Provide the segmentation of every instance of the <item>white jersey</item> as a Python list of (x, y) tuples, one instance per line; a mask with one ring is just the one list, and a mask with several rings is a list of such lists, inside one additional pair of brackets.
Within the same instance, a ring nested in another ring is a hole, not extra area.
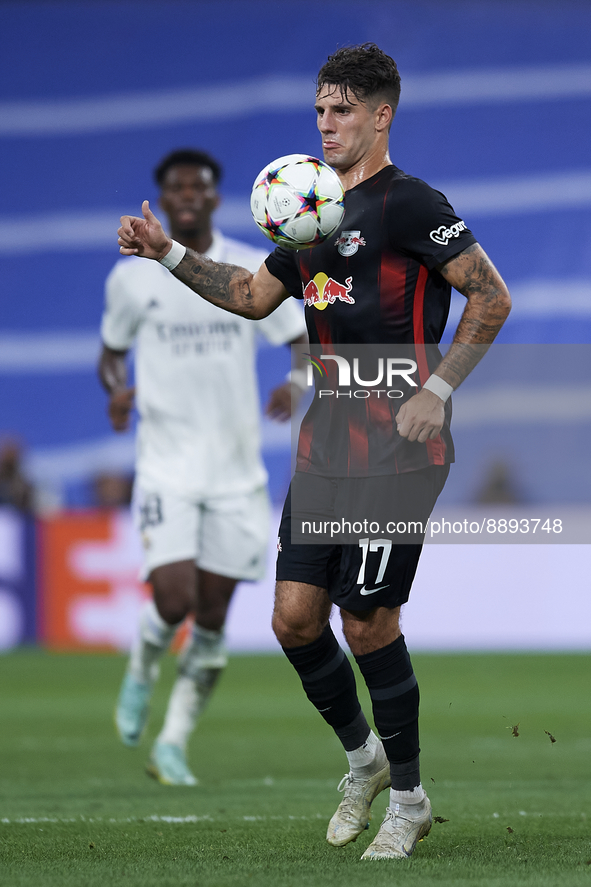
[[(222, 496), (246, 493), (264, 484), (267, 478), (260, 454), (260, 411), (255, 365), (257, 331), (274, 345), (291, 342), (306, 330), (300, 305), (289, 299), (267, 318), (255, 322), (230, 313), (205, 301), (176, 278), (158, 262), (132, 257), (118, 261), (106, 281), (106, 305), (101, 328), (103, 343), (112, 350), (126, 350), (136, 343), (136, 402), (140, 417), (137, 444), (137, 474), (141, 484), (192, 496)], [(266, 253), (222, 236), (217, 231), (207, 255), (215, 261), (235, 264), (256, 272), (266, 257)]]

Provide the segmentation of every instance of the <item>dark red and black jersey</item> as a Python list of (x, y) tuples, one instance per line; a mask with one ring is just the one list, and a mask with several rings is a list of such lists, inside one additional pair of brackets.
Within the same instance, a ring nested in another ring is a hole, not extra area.
[(437, 439), (424, 444), (410, 443), (397, 435), (395, 415), (401, 404), (421, 387), (442, 358), (437, 347), (446, 325), (452, 288), (435, 268), (477, 241), (441, 193), (390, 165), (345, 193), (345, 219), (335, 234), (313, 249), (295, 252), (278, 247), (266, 260), (267, 268), (295, 298), (304, 299), (307, 326), (313, 354), (339, 353), (339, 346), (362, 345), (405, 346), (404, 354), (413, 354), (418, 368), (418, 388), (406, 391), (402, 400), (371, 397), (345, 403), (318, 398), (318, 385), (313, 403), (301, 427), (297, 469), (338, 476), (361, 476), (397, 473), (453, 461), (453, 445), (449, 428), (451, 402), (446, 403), (446, 423)]

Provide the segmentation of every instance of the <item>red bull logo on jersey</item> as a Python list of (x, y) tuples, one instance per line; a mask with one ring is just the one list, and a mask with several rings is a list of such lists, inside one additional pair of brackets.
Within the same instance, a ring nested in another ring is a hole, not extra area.
[(336, 240), (334, 245), (337, 246), (339, 254), (345, 257), (353, 256), (358, 250), (360, 246), (366, 246), (366, 241), (361, 235), (361, 231), (342, 231), (340, 237)]
[(329, 304), (333, 304), (338, 300), (350, 304), (354, 304), (355, 300), (350, 294), (352, 287), (352, 277), (346, 278), (344, 284), (340, 283), (322, 272), (318, 272), (306, 285), (303, 289), (304, 306), (313, 306), (320, 310), (324, 310)]

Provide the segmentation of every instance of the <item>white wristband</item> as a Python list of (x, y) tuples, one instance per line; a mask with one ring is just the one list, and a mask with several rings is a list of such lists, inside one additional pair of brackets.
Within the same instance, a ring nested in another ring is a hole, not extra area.
[(307, 372), (304, 368), (294, 369), (287, 373), (286, 380), (297, 387), (301, 389), (302, 393), (306, 391), (308, 387)]
[(422, 387), (425, 389), (429, 390), (435, 394), (444, 402), (446, 402), (454, 390), (452, 386), (436, 374), (432, 374), (427, 380)]
[(182, 260), (186, 253), (186, 247), (173, 240), (171, 249), (169, 251), (164, 257), (159, 260), (160, 263), (170, 271), (174, 270)]

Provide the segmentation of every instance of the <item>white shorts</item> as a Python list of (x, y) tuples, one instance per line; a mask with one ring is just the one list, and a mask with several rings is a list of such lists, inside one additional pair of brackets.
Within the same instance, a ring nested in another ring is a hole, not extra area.
[(135, 484), (133, 510), (144, 550), (144, 579), (158, 566), (185, 560), (194, 560), (199, 568), (223, 576), (240, 580), (258, 580), (264, 577), (267, 547), (269, 536), (270, 507), (266, 488), (259, 488), (250, 493), (233, 497), (203, 498), (196, 499), (181, 497), (168, 491), (151, 489)]

